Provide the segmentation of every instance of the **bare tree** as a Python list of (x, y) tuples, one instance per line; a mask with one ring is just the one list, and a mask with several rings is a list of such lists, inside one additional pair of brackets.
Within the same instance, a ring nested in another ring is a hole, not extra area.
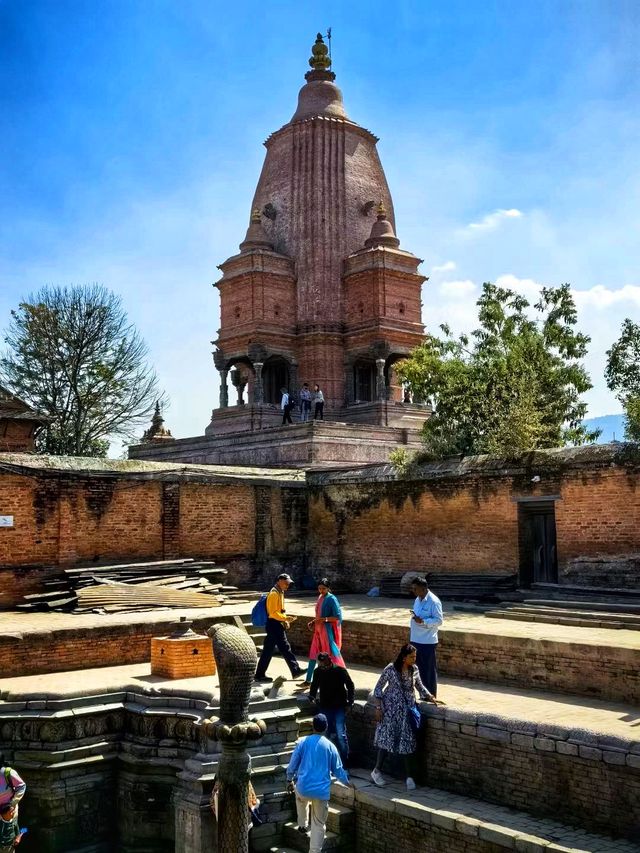
[(120, 298), (102, 286), (94, 284), (68, 287), (44, 286), (11, 312), (11, 320), (4, 337), (7, 347), (0, 360), (1, 382), (38, 410), (51, 418), (50, 424), (40, 434), (38, 450), (43, 453), (85, 456), (105, 456), (111, 439), (131, 440), (152, 412), (159, 395), (156, 373), (148, 364), (148, 349), (136, 329), (130, 324)]

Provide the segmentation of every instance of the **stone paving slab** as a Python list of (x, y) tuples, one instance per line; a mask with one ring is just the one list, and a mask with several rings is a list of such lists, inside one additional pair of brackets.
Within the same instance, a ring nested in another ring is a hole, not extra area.
[[(474, 681), (441, 678), (438, 696), (446, 702), (446, 707), (439, 711), (447, 720), (459, 724), (483, 722), (482, 714), (491, 725), (490, 717), (495, 716), (503, 719), (527, 721), (537, 726), (538, 734), (545, 728), (552, 737), (561, 729), (573, 729), (640, 743), (640, 709), (624, 704), (501, 686)], [(11, 678), (0, 679), (0, 714), (2, 710), (2, 700), (14, 703), (27, 699), (86, 697), (126, 691), (205, 698), (218, 688), (217, 676), (188, 679), (169, 680), (150, 674), (150, 663), (117, 667), (112, 667)], [(349, 666), (356, 688), (356, 695), (363, 700), (374, 686), (380, 671), (374, 667)], [(282, 696), (304, 692), (300, 681), (291, 680), (286, 665), (280, 657), (274, 657), (268, 673), (273, 677), (281, 675), (288, 679), (282, 689)], [(306, 666), (307, 660), (299, 658), (301, 665)]]
[[(0, 635), (19, 635), (73, 629), (87, 629), (106, 626), (177, 622), (180, 616), (210, 618), (232, 615), (244, 616), (250, 611), (247, 600), (225, 604), (214, 611), (190, 608), (158, 609), (149, 612), (108, 614), (40, 613), (15, 611), (0, 612)], [(444, 640), (447, 631), (456, 631), (582, 644), (640, 649), (640, 632), (634, 630), (546, 624), (492, 619), (484, 616), (484, 612), (452, 610), (452, 606), (445, 606), (445, 626), (442, 631)], [(353, 620), (398, 625), (409, 624), (407, 611), (411, 604), (410, 599), (370, 598), (365, 595), (345, 595), (340, 597), (345, 621)], [(290, 597), (288, 608), (291, 613), (303, 617), (314, 616), (315, 597)], [(248, 598), (257, 599), (258, 594), (248, 594)]]
[(640, 848), (635, 843), (622, 839), (615, 839), (589, 833), (546, 818), (539, 818), (501, 806), (450, 793), (439, 789), (418, 787), (415, 791), (407, 792), (404, 783), (390, 780), (384, 788), (377, 787), (371, 782), (369, 770), (350, 770), (352, 785), (348, 787), (334, 784), (332, 788), (332, 799), (349, 807), (359, 802), (373, 806), (383, 811), (392, 811), (426, 825), (433, 824), (449, 830), (478, 836), (505, 848), (540, 853), (555, 851), (570, 851), (574, 853), (637, 853)]

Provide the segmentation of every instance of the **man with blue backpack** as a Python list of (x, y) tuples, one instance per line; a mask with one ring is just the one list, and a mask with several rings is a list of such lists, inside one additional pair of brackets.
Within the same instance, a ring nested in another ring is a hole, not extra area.
[(270, 682), (274, 680), (266, 675), (266, 671), (271, 661), (276, 647), (289, 667), (293, 679), (299, 677), (303, 672), (292, 650), (286, 635), (286, 631), (295, 617), (286, 614), (284, 595), (294, 580), (287, 574), (282, 572), (278, 577), (274, 586), (266, 596), (262, 596), (252, 611), (252, 624), (257, 626), (266, 628), (266, 636), (255, 674), (255, 681), (262, 682)]

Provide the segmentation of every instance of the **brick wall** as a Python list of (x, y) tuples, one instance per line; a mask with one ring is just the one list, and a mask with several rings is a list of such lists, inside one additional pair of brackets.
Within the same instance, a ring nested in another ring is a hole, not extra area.
[[(305, 543), (299, 532), (299, 523), (306, 523), (306, 498), (303, 491), (249, 483), (159, 481), (122, 476), (50, 476), (1, 473), (0, 478), (0, 515), (13, 515), (14, 527), (0, 527), (0, 607), (8, 608), (22, 601), (22, 595), (42, 591), (42, 580), (59, 575), (62, 567), (78, 564), (187, 557), (216, 560), (229, 570), (228, 583), (260, 581), (262, 570), (271, 573), (285, 564), (287, 569), (298, 573)], [(265, 492), (261, 525), (256, 525), (256, 491)]]
[(382, 576), (416, 569), (439, 572), (518, 572), (520, 561), (518, 503), (553, 496), (556, 518), (559, 581), (636, 588), (640, 585), (640, 470), (635, 461), (609, 462), (605, 464), (545, 467), (535, 465), (519, 470), (483, 471), (479, 464), (474, 472), (472, 464), (453, 463), (444, 477), (436, 464), (414, 479), (390, 479), (387, 470), (322, 474), (315, 473), (310, 476), (310, 563), (317, 574), (337, 569), (353, 591), (364, 591), (377, 584)]
[(34, 422), (29, 420), (13, 420), (4, 418), (0, 418), (0, 452), (29, 452), (33, 451), (34, 445)]
[[(71, 671), (80, 669), (148, 662), (151, 657), (151, 638), (168, 635), (174, 630), (177, 619), (176, 615), (166, 611), (152, 622), (141, 622), (137, 624), (118, 623), (88, 628), (71, 627), (44, 631), (32, 631), (17, 635), (0, 635), (0, 676), (5, 677), (31, 675), (43, 673)], [(214, 621), (232, 621), (233, 617), (220, 618), (213, 611), (211, 615), (194, 619), (193, 630), (204, 634)]]
[(420, 851), (420, 853), (458, 853), (504, 853), (505, 847), (479, 837), (433, 825), (425, 826), (424, 821), (387, 810), (382, 810), (378, 805), (358, 801), (355, 808), (356, 822), (356, 853), (398, 853), (398, 851)]
[[(455, 678), (463, 678), (600, 698), (639, 704), (640, 700), (640, 654), (637, 649), (557, 642), (520, 637), (503, 636), (443, 628), (439, 631), (438, 663), (439, 673)], [(384, 631), (378, 623), (347, 621), (343, 623), (343, 653), (346, 660), (382, 668), (395, 658), (397, 651), (408, 639), (408, 627), (384, 624)], [(292, 624), (290, 639), (297, 654), (308, 654), (310, 640), (305, 619), (299, 619)]]
[[(417, 780), (423, 784), (576, 825), (593, 831), (636, 837), (640, 832), (640, 747), (638, 743), (578, 730), (570, 730), (548, 723), (537, 724), (489, 715), (438, 709), (443, 718), (429, 716), (419, 738), (415, 761)], [(374, 754), (372, 746), (375, 729), (373, 706), (357, 703), (349, 718), (350, 741), (360, 760), (370, 767)]]
[(436, 484), (399, 482), (362, 485), (358, 487), (330, 486), (312, 494), (310, 501), (310, 523), (313, 564), (320, 574), (337, 563), (342, 569), (344, 579), (353, 590), (364, 591), (377, 584), (382, 576), (424, 568), (434, 571), (514, 572), (518, 564), (518, 533), (516, 505), (512, 503), (510, 484), (498, 481), (489, 483)]

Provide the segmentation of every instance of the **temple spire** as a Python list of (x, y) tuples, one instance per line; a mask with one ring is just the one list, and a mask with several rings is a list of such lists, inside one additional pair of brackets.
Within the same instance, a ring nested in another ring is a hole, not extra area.
[(322, 34), (318, 33), (315, 42), (312, 47), (312, 54), (309, 60), (309, 64), (312, 70), (306, 73), (305, 78), (308, 81), (321, 80), (327, 80), (331, 81), (335, 80), (335, 74), (330, 69), (332, 63), (328, 48), (324, 41)]
[(164, 419), (161, 412), (160, 401), (156, 401), (154, 413), (151, 420), (151, 425), (144, 433), (142, 439), (142, 443), (155, 443), (173, 440), (172, 432), (164, 427)]
[(377, 216), (376, 220), (373, 224), (370, 236), (365, 242), (365, 247), (370, 248), (375, 248), (381, 246), (391, 248), (398, 248), (400, 244), (399, 240), (395, 235), (393, 227), (391, 223), (387, 218), (387, 212), (381, 200), (377, 209)]
[(256, 249), (273, 250), (273, 245), (269, 240), (264, 229), (262, 222), (262, 215), (259, 208), (254, 208), (251, 214), (250, 223), (244, 240), (240, 245), (241, 252), (247, 252)]

